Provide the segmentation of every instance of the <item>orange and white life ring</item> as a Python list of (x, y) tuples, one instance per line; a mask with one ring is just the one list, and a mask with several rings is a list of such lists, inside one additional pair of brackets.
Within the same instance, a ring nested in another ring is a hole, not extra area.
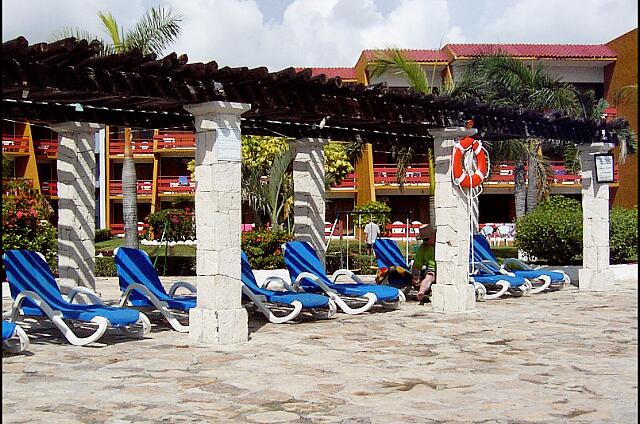
[[(464, 137), (457, 142), (454, 146), (452, 159), (453, 173), (453, 179), (456, 184), (466, 188), (473, 188), (480, 185), (488, 175), (488, 167), (487, 152), (482, 146), (481, 142), (470, 137)], [(475, 156), (477, 163), (477, 167), (474, 173), (469, 176), (465, 170), (463, 162), (464, 158), (463, 153), (470, 148)]]

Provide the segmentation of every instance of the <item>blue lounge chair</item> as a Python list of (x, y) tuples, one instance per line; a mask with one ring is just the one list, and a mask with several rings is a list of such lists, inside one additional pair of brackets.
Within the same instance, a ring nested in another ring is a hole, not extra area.
[[(265, 316), (271, 323), (282, 323), (290, 321), (294, 319), (304, 310), (310, 310), (316, 318), (329, 318), (336, 314), (336, 304), (328, 297), (317, 294), (296, 292), (287, 282), (278, 277), (272, 276), (268, 280), (278, 279), (288, 291), (274, 291), (258, 286), (256, 279), (245, 252), (241, 252), (242, 281), (243, 285), (242, 289), (243, 295), (251, 301)], [(286, 305), (293, 307), (293, 310), (284, 316), (276, 316), (270, 309), (271, 305), (278, 306)], [(317, 313), (315, 309), (327, 308), (327, 313)]]
[[(150, 324), (148, 318), (137, 310), (125, 308), (106, 306), (96, 294), (86, 287), (79, 287), (69, 290), (69, 301), (63, 299), (61, 292), (50, 269), (43, 256), (36, 252), (25, 250), (9, 250), (3, 255), (7, 277), (14, 301), (8, 316), (10, 322), (14, 322), (19, 314), (31, 317), (48, 317), (67, 339), (71, 343), (75, 345), (85, 345), (99, 339), (105, 332), (108, 327), (114, 327), (122, 330), (127, 334), (138, 336), (146, 335), (150, 330)], [(99, 325), (96, 331), (90, 336), (82, 338), (76, 336), (65, 320), (88, 322)], [(86, 294), (95, 304), (76, 304), (72, 303), (77, 294)], [(133, 329), (129, 327), (140, 324), (142, 329)]]
[[(403, 293), (397, 289), (389, 286), (364, 284), (361, 279), (349, 270), (338, 270), (329, 278), (313, 247), (308, 242), (294, 241), (286, 243), (284, 251), (285, 264), (289, 272), (295, 288), (310, 292), (323, 292), (328, 296), (347, 314), (358, 314), (369, 310), (378, 300), (384, 308), (397, 309), (406, 301)], [(344, 284), (335, 284), (336, 279), (342, 275), (348, 275), (356, 283)], [(349, 306), (346, 301), (352, 302), (365, 303), (362, 307), (356, 308)]]
[[(144, 250), (121, 247), (115, 249), (115, 262), (119, 280), (119, 286), (122, 293), (119, 305), (123, 306), (127, 303), (134, 307), (154, 309), (159, 311), (177, 332), (189, 332), (189, 326), (182, 325), (171, 310), (182, 312), (187, 312), (196, 306), (196, 287), (186, 282), (176, 282), (167, 293), (161, 283), (149, 256)], [(192, 293), (187, 296), (176, 296), (175, 292), (180, 288), (186, 288)]]
[(2, 323), (2, 335), (3, 347), (12, 352), (18, 353), (27, 349), (29, 345), (29, 341), (28, 337), (22, 328), (21, 328), (15, 323), (3, 320)]
[(562, 271), (534, 269), (523, 262), (515, 258), (511, 258), (505, 259), (502, 266), (499, 265), (496, 257), (492, 251), (488, 242), (484, 236), (479, 234), (474, 235), (473, 244), (475, 258), (496, 273), (512, 273), (516, 276), (522, 277), (532, 281), (539, 280), (542, 284), (534, 286), (531, 292), (533, 294), (541, 292), (550, 287), (555, 288), (567, 287), (570, 283), (570, 279), (568, 275)]

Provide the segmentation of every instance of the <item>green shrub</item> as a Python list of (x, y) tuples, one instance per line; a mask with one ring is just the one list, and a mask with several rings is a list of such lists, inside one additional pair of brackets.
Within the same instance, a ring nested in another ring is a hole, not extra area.
[(266, 230), (260, 230), (243, 233), (241, 246), (247, 255), (252, 268), (257, 269), (280, 269), (285, 268), (281, 245), (294, 239), (289, 232), (282, 230), (276, 230), (272, 231)]
[(95, 243), (97, 243), (109, 240), (113, 238), (113, 235), (111, 229), (96, 229), (95, 232), (95, 238), (94, 236)]
[(57, 271), (57, 234), (56, 229), (49, 221), (53, 213), (51, 206), (41, 194), (32, 189), (28, 182), (21, 180), (7, 182), (4, 188), (5, 192), (2, 197), (2, 251), (14, 249), (26, 249), (42, 253), (53, 271)]
[[(166, 273), (164, 258), (160, 257), (157, 262), (155, 267), (159, 276), (196, 276), (196, 257), (178, 256), (170, 256), (166, 258)], [(95, 276), (98, 277), (113, 277), (117, 276), (117, 271), (115, 265), (114, 259), (111, 255), (107, 257), (96, 257)], [(152, 261), (155, 259), (153, 256)]]
[(610, 213), (610, 259), (611, 263), (623, 263), (634, 257), (637, 257), (638, 245), (638, 211), (637, 206), (631, 209), (614, 206)]
[(517, 221), (516, 226), (515, 246), (524, 251), (527, 255), (559, 265), (567, 265), (573, 263), (578, 255), (582, 254), (582, 217), (581, 202), (561, 196), (551, 196), (547, 201), (542, 202), (532, 211)]
[(95, 277), (117, 277), (117, 272), (115, 264), (113, 257), (95, 257)]
[(187, 207), (183, 209), (166, 209), (150, 214), (146, 219), (149, 225), (147, 237), (151, 231), (155, 239), (160, 239), (165, 228), (166, 222), (166, 229), (165, 240), (174, 241), (193, 239), (195, 238), (195, 232), (194, 217), (191, 209)]
[(377, 201), (370, 201), (358, 206), (354, 208), (354, 211), (363, 212), (371, 212), (371, 215), (361, 214), (353, 215), (352, 220), (354, 226), (363, 227), (369, 222), (370, 216), (374, 222), (384, 231), (385, 226), (391, 222), (391, 208), (385, 203)]

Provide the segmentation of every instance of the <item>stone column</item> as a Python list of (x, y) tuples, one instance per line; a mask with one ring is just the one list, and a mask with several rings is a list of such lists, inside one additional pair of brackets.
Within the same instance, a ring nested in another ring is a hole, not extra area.
[(469, 232), (470, 218), (467, 200), (460, 188), (453, 184), (452, 179), (451, 153), (455, 140), (461, 137), (474, 135), (478, 130), (459, 127), (429, 130), (434, 137), (435, 177), (436, 184), (435, 190), (436, 238), (435, 252), (437, 265), (437, 284), (433, 285), (431, 302), (434, 311), (444, 313), (469, 311), (475, 309), (475, 289), (469, 282), (469, 246), (470, 236)]
[(295, 157), (293, 165), (293, 175), (295, 199), (294, 204), (294, 234), (296, 240), (309, 242), (315, 249), (321, 261), (325, 262), (325, 239), (324, 235), (325, 207), (324, 162), (324, 155), (323, 146), (329, 141), (319, 138), (302, 138), (291, 143), (291, 148), (295, 149)]
[(51, 128), (58, 133), (57, 176), (58, 206), (58, 262), (61, 288), (67, 289), (77, 286), (83, 286), (95, 289), (94, 271), (95, 267), (95, 205), (96, 201), (95, 184), (95, 173), (96, 163), (94, 149), (96, 132), (102, 127), (97, 124), (78, 122), (66, 122), (53, 125)]
[(195, 176), (196, 180), (195, 211), (197, 246), (196, 260), (197, 282), (197, 306), (189, 312), (190, 337), (198, 342), (208, 344), (230, 344), (248, 341), (248, 316), (241, 304), (241, 263), (240, 254), (241, 232), (241, 140), (240, 115), (251, 108), (248, 104), (217, 101), (183, 106), (187, 111), (194, 115), (196, 132), (196, 159)]
[(583, 222), (583, 268), (579, 270), (579, 286), (580, 290), (607, 291), (613, 289), (614, 277), (613, 272), (609, 267), (609, 187), (607, 183), (597, 183), (596, 179), (594, 154), (607, 152), (614, 147), (610, 143), (595, 143), (590, 145), (579, 146), (581, 154), (581, 162)]

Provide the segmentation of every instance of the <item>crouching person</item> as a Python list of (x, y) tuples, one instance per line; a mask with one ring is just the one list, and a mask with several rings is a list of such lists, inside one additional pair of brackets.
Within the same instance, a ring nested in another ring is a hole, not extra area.
[(422, 304), (428, 299), (431, 293), (431, 287), (436, 281), (435, 241), (435, 229), (428, 224), (424, 224), (419, 229), (418, 238), (422, 241), (415, 255), (412, 272), (413, 278), (412, 285), (418, 290), (417, 298)]

